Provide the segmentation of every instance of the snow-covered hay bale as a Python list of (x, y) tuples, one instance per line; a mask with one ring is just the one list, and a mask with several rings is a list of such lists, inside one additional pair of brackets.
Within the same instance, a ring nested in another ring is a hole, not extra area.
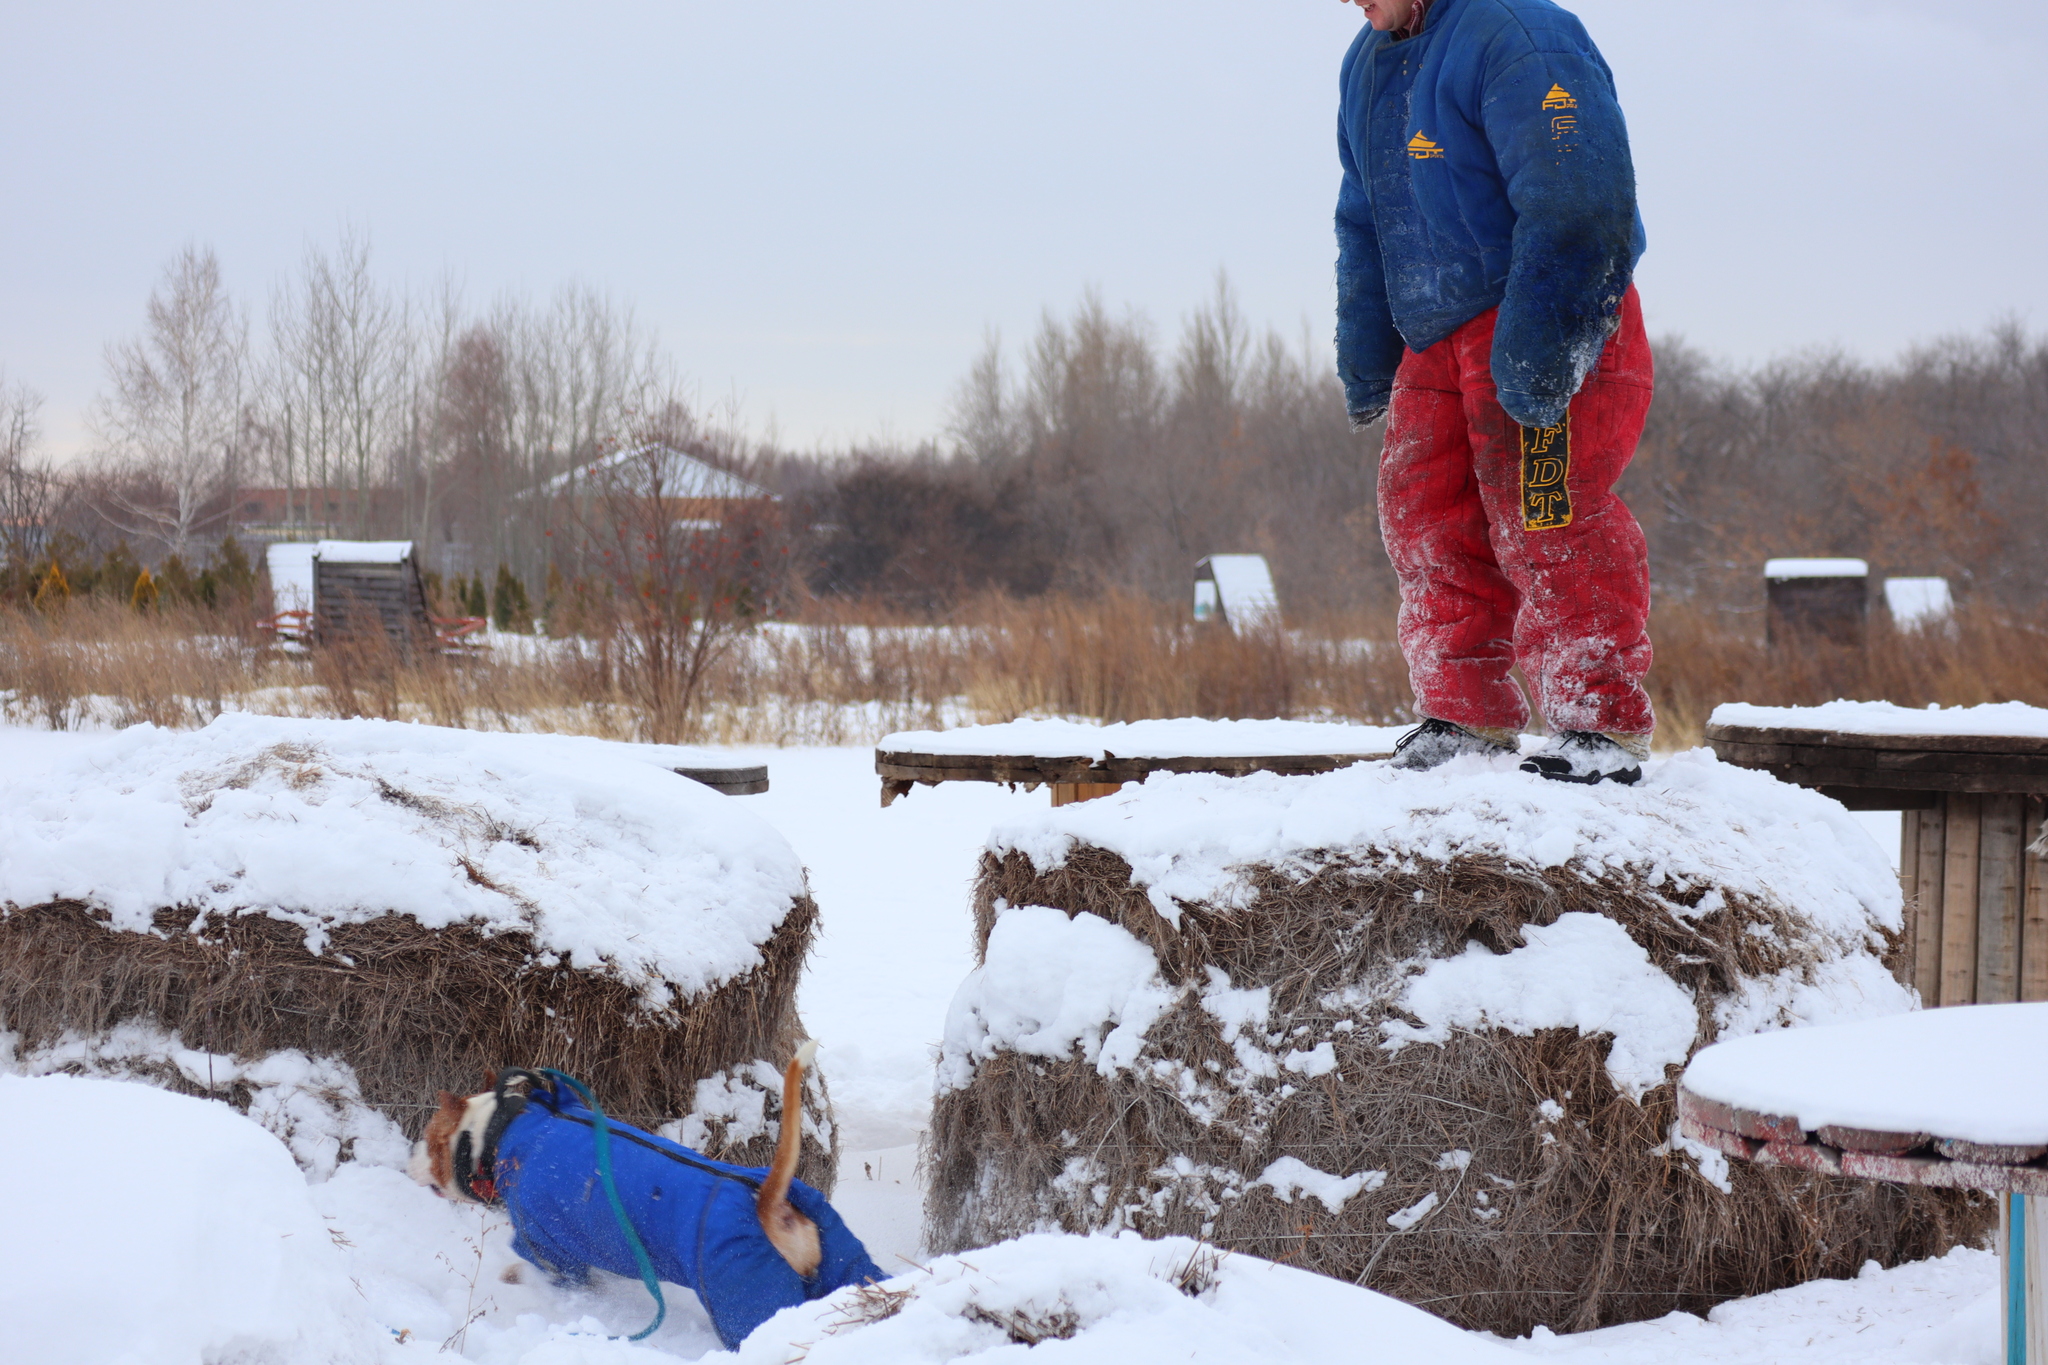
[[(313, 721), (230, 715), (197, 732), (127, 729), (40, 771), (0, 780), (0, 1030), (21, 1064), (69, 1055), (100, 1075), (116, 1050), (129, 1071), (182, 1090), (206, 1090), (192, 1065), (135, 1055), (134, 1028), (160, 1029), (177, 1046), (254, 1063), (285, 1050), (344, 1063), (366, 1101), (417, 1134), (439, 1089), (473, 1091), (487, 1067), (554, 1066), (589, 1083), (611, 1112), (729, 1159), (766, 1163), (779, 1106), (779, 1068), (802, 1035), (793, 997), (817, 916), (800, 861), (782, 837), (739, 802), (599, 741), (485, 734), (375, 721)], [(824, 1091), (807, 1093), (805, 1178), (830, 1187), (834, 1144)]]
[(1696, 752), (1652, 765), (1638, 788), (1555, 785), (1476, 758), (1427, 775), (1364, 766), (1313, 778), (1159, 776), (1116, 797), (1062, 808), (992, 835), (975, 894), (982, 964), (958, 992), (945, 1032), (928, 1154), (927, 1242), (955, 1251), (1041, 1228), (1189, 1236), (1370, 1286), (1472, 1327), (1513, 1334), (1635, 1320), (1941, 1251), (1985, 1227), (1983, 1200), (1729, 1163), (1675, 1134), (1673, 1082), (1696, 1046), (1759, 1029), (1902, 1011), (1915, 1002), (1885, 966), (1901, 925), (1900, 891), (1886, 856), (1838, 804)]

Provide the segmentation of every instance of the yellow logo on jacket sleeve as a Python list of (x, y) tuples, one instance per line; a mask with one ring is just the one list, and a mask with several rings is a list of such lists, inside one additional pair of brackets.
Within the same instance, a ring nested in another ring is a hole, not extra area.
[(1541, 107), (1546, 110), (1571, 109), (1577, 107), (1577, 100), (1558, 84), (1553, 84)]
[(1440, 145), (1430, 140), (1419, 130), (1407, 145), (1408, 154), (1415, 159), (1443, 159), (1443, 151)]

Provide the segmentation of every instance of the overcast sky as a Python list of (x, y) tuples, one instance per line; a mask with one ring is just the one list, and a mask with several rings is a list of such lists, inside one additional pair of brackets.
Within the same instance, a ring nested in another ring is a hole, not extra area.
[[(833, 5), (691, 0), (662, 3), (241, 5), (11, 0), (0, 49), (0, 369), (44, 392), (52, 448), (74, 449), (108, 340), (134, 333), (162, 264), (186, 241), (211, 244), (254, 318), (310, 242), (331, 245), (345, 220), (367, 231), (383, 278), (423, 286), (452, 269), (473, 301), (581, 280), (632, 304), (709, 398), (736, 393), (750, 422), (797, 446), (932, 435), (986, 328), (1021, 343), (1045, 307), (1065, 311), (1089, 285), (1171, 334), (1226, 268), (1251, 319), (1325, 346), (1331, 329), (1336, 68), (1360, 15), (1336, 0), (1039, 0), (1003, 6), (932, 0)], [(2010, 317), (2048, 329), (2048, 8), (2038, 0), (1790, 0), (1714, 5), (1661, 0), (1577, 0), (1578, 12), (1613, 65), (1632, 133), (1651, 248), (1638, 274), (1651, 327), (1741, 363), (1818, 345), (1885, 359), (1912, 342)]]

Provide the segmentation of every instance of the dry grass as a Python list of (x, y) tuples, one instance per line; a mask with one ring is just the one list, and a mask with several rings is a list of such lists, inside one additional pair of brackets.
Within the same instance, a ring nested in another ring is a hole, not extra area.
[[(1538, 875), (1477, 858), (1438, 866), (1331, 861), (1304, 882), (1267, 870), (1242, 908), (1184, 905), (1178, 927), (1162, 918), (1116, 854), (1084, 847), (1042, 874), (1023, 856), (985, 857), (975, 894), (983, 945), (999, 900), (1100, 915), (1152, 945), (1168, 983), (1201, 987), (1219, 967), (1237, 989), (1270, 989), (1273, 1029), (1259, 1043), (1282, 1050), (1332, 1041), (1340, 1067), (1315, 1079), (1251, 1072), (1192, 992), (1152, 1027), (1138, 1062), (1105, 1078), (1089, 1062), (1002, 1054), (978, 1067), (969, 1086), (939, 1096), (928, 1141), (927, 1242), (939, 1251), (962, 1250), (1050, 1224), (1080, 1233), (1119, 1224), (1297, 1264), (1418, 1303), (1466, 1327), (1522, 1336), (1539, 1323), (1566, 1331), (1690, 1310), (1812, 1279), (1933, 1255), (1985, 1232), (1986, 1199), (1737, 1165), (1732, 1196), (1713, 1187), (1668, 1143), (1675, 1107), (1669, 1079), (1637, 1104), (1615, 1090), (1606, 1070), (1608, 1039), (1555, 1028), (1525, 1038), (1489, 1031), (1387, 1053), (1378, 1046), (1404, 961), (1453, 955), (1473, 941), (1501, 951), (1518, 946), (1521, 927), (1589, 909), (1611, 917), (1699, 1002), (1701, 1041), (1713, 1038), (1712, 1010), (1746, 978), (1801, 967), (1816, 951), (1796, 909), (1734, 898), (1711, 913), (1678, 918), (1660, 893), (1617, 877), (1594, 881), (1563, 868)], [(1382, 1170), (1386, 1180), (1332, 1212), (1304, 1194), (1291, 1204), (1249, 1181), (1283, 1155), (1334, 1173)], [(1397, 1230), (1389, 1216), (1436, 1197), (1421, 1219)]]
[[(973, 599), (936, 624), (893, 622), (875, 612), (813, 604), (805, 625), (770, 627), (744, 640), (710, 672), (688, 738), (716, 743), (869, 743), (888, 731), (1048, 714), (1123, 720), (1162, 716), (1333, 718), (1387, 724), (1411, 719), (1412, 697), (1390, 622), (1360, 618), (1306, 623), (1243, 637), (1189, 623), (1181, 606), (1112, 592), (1095, 598)], [(478, 654), (401, 659), (378, 637), (299, 655), (281, 654), (254, 628), (193, 611), (141, 615), (116, 604), (78, 601), (58, 616), (0, 612), (0, 717), (54, 729), (93, 724), (201, 725), (226, 708), (302, 715), (399, 717), (464, 728), (582, 733), (627, 740), (654, 738), (626, 650), (616, 641), (535, 641), (516, 636)], [(1920, 705), (2016, 700), (2048, 705), (2048, 631), (1986, 611), (1963, 611), (1950, 631), (1902, 635), (1877, 622), (1868, 649), (1765, 650), (1759, 616), (1661, 604), (1652, 625), (1658, 660), (1648, 681), (1660, 715), (1660, 748), (1696, 745), (1712, 706), (1728, 700), (1795, 705), (1846, 696)]]
[[(263, 916), (159, 912), (153, 935), (110, 930), (83, 903), (63, 902), (16, 908), (0, 918), (0, 1012), (25, 1052), (72, 1034), (92, 1039), (129, 1020), (156, 1023), (194, 1049), (252, 1059), (286, 1048), (341, 1060), (354, 1068), (364, 1099), (418, 1136), (440, 1088), (470, 1094), (488, 1070), (511, 1065), (559, 1068), (589, 1083), (610, 1112), (649, 1128), (692, 1112), (697, 1081), (721, 1072), (743, 1076), (757, 1060), (789, 1057), (801, 1037), (794, 992), (815, 929), (816, 905), (804, 896), (762, 947), (763, 964), (710, 990), (657, 1007), (611, 975), (568, 967), (520, 933), (484, 934), (466, 925), (432, 931), (398, 913), (333, 927), (320, 954), (307, 950), (303, 927)], [(715, 1120), (708, 1155), (763, 1166), (772, 1154), (773, 1133), (728, 1143)], [(829, 1191), (838, 1153), (806, 1135), (802, 1177)], [(821, 1121), (831, 1112), (823, 1087), (807, 1076), (806, 1108)]]

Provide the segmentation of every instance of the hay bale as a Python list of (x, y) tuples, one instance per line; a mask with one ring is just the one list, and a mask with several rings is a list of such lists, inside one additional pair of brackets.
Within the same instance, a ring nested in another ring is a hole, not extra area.
[(1066, 807), (992, 836), (974, 892), (981, 967), (961, 988), (948, 1021), (928, 1149), (927, 1244), (944, 1253), (1049, 1229), (1188, 1235), (1371, 1286), (1473, 1328), (1513, 1335), (1637, 1320), (1940, 1252), (1987, 1229), (1987, 1200), (1743, 1165), (1676, 1138), (1673, 1085), (1691, 1051), (1727, 1034), (1912, 1008), (1913, 999), (1885, 967), (1902, 922), (1899, 891), (1884, 854), (1835, 803), (1694, 752), (1654, 766), (1640, 788), (1573, 788), (1466, 763), (1455, 773), (1397, 774), (1372, 766), (1311, 778), (1155, 778), (1117, 798)]
[[(190, 1091), (207, 1091), (193, 1065), (135, 1056), (136, 1025), (156, 1027), (178, 1046), (249, 1063), (288, 1050), (345, 1064), (363, 1101), (418, 1134), (438, 1089), (473, 1090), (486, 1067), (555, 1066), (589, 1083), (610, 1111), (734, 1161), (766, 1164), (779, 1105), (779, 1067), (803, 1036), (793, 997), (818, 914), (800, 862), (782, 837), (737, 801), (596, 742), (493, 735), (378, 722), (227, 716), (198, 732), (124, 731), (45, 771), (15, 777), (0, 792), (0, 1026), (11, 1032), (16, 1064), (105, 1073), (111, 1068)], [(804, 1179), (831, 1188), (837, 1142), (822, 1082), (806, 1090)]]

